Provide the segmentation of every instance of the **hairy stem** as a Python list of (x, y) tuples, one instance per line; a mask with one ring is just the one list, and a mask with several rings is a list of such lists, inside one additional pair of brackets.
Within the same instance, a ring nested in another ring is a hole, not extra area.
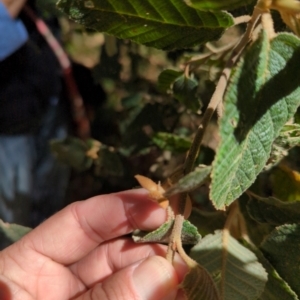
[(201, 143), (206, 129), (210, 121), (212, 116), (216, 109), (218, 105), (222, 100), (225, 91), (227, 86), (231, 71), (240, 56), (242, 51), (245, 47), (249, 41), (254, 28), (256, 24), (262, 13), (260, 8), (255, 7), (252, 17), (248, 24), (247, 29), (245, 33), (239, 42), (234, 49), (222, 73), (218, 83), (216, 87), (215, 91), (205, 112), (201, 123), (198, 128), (184, 165), (184, 175), (192, 171), (194, 164), (199, 152)]
[[(231, 71), (241, 54), (243, 50), (250, 40), (253, 30), (263, 11), (262, 9), (257, 6), (254, 9), (253, 14), (247, 26), (246, 32), (233, 50), (229, 60), (228, 60), (220, 78), (215, 91), (205, 112), (201, 123), (197, 130), (197, 131), (183, 167), (183, 174), (185, 175), (191, 172), (193, 169), (195, 161), (199, 153), (201, 143), (206, 129), (210, 121), (212, 116), (222, 99), (226, 89)], [(168, 261), (173, 262), (176, 249), (180, 247), (182, 248), (181, 239), (181, 233), (184, 219), (183, 216), (185, 210), (187, 195), (187, 193), (180, 194), (180, 198), (178, 210), (178, 214), (176, 215), (170, 241), (168, 246), (167, 257), (166, 255)]]

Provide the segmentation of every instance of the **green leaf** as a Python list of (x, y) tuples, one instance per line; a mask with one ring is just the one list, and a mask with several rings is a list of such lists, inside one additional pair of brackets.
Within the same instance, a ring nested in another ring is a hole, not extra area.
[(220, 130), (221, 140), (213, 166), (210, 196), (216, 208), (223, 209), (241, 195), (254, 181), (265, 165), (270, 155), (272, 144), (283, 126), (294, 114), (300, 103), (300, 73), (298, 69), (300, 62), (300, 40), (293, 35), (284, 33), (278, 35), (270, 42), (264, 30), (257, 41), (250, 46), (233, 73), (225, 98), (224, 114), (220, 124)]
[(198, 167), (192, 172), (188, 174), (182, 178), (174, 185), (165, 192), (165, 196), (168, 197), (178, 193), (187, 192), (191, 191), (197, 188), (204, 183), (211, 171), (211, 166), (202, 166)]
[[(134, 231), (132, 236), (133, 240), (137, 243), (141, 243), (156, 242), (168, 244), (171, 233), (173, 228), (174, 220), (172, 220), (164, 223), (157, 229), (151, 232), (148, 232), (137, 230)], [(186, 219), (183, 224), (182, 233), (182, 237), (181, 239), (183, 244), (189, 244), (194, 245), (198, 243), (201, 238), (200, 234), (198, 232), (196, 227), (188, 221)]]
[(101, 147), (103, 148), (99, 150), (98, 154), (98, 158), (94, 160), (95, 168), (95, 172), (97, 176), (105, 177), (112, 176), (121, 176), (125, 173), (124, 172), (123, 164), (119, 155), (119, 154), (105, 147)]
[(200, 107), (200, 103), (196, 95), (198, 87), (198, 81), (194, 79), (187, 77), (183, 74), (174, 81), (173, 88), (173, 94), (175, 99), (176, 99), (182, 103), (188, 108), (194, 111), (197, 111)]
[(197, 9), (207, 11), (213, 11), (228, 10), (232, 10), (240, 7), (244, 7), (245, 5), (250, 4), (254, 2), (253, 0), (184, 0), (188, 5)]
[(300, 145), (300, 124), (294, 123), (296, 124), (288, 124), (284, 126), (281, 130), (279, 135), (276, 139), (275, 142), (279, 145), (287, 149), (288, 150), (293, 147), (299, 145)]
[(257, 300), (276, 300), (280, 299), (289, 300), (299, 300), (296, 294), (284, 280), (280, 276), (274, 268), (264, 256), (261, 251), (257, 248), (243, 241), (243, 244), (249, 249), (254, 252), (257, 257), (259, 261), (267, 272), (268, 274), (268, 280), (266, 284), (265, 288), (263, 292)]
[(191, 140), (187, 138), (183, 137), (173, 134), (165, 132), (158, 132), (153, 135), (152, 139), (153, 143), (157, 145), (160, 148), (164, 150), (169, 150), (173, 152), (179, 152), (179, 153), (188, 151), (191, 145)]
[(239, 243), (239, 242), (229, 235), (224, 240), (223, 232), (218, 230), (214, 234), (210, 234), (204, 237), (197, 245), (193, 247), (189, 255), (194, 259), (208, 271), (214, 279), (219, 289), (222, 300), (245, 300), (256, 300), (264, 290), (264, 287), (267, 280), (267, 274), (255, 255), (248, 249)]
[(163, 106), (157, 103), (153, 104), (145, 104), (141, 103), (140, 105), (133, 108), (130, 113), (124, 121), (119, 123), (119, 128), (122, 134), (122, 146), (125, 148), (130, 147), (128, 155), (133, 152), (137, 153), (150, 145), (150, 136), (146, 134), (144, 128), (148, 127), (154, 132), (164, 131), (166, 130), (164, 122), (165, 115), (170, 112), (171, 107), (167, 105)]
[(300, 292), (300, 267), (299, 269), (300, 263), (299, 249), (300, 241), (300, 224), (290, 224), (288, 225), (283, 225), (273, 230), (271, 234), (267, 237), (263, 243), (262, 242), (261, 248), (265, 256), (272, 265), (276, 270), (281, 277), (286, 281), (293, 291), (295, 291), (299, 298)]
[(16, 224), (4, 223), (0, 218), (0, 239), (4, 239), (6, 240), (8, 244), (14, 243), (25, 235), (32, 230), (31, 228), (23, 226)]
[(181, 0), (121, 0), (60, 0), (57, 6), (73, 19), (89, 28), (115, 36), (121, 39), (128, 39), (140, 44), (161, 49), (167, 50), (192, 47), (220, 37), (224, 30), (234, 24), (233, 18), (227, 12), (202, 12), (189, 7)]
[(284, 224), (289, 223), (300, 223), (300, 201), (292, 202), (283, 202), (276, 198), (272, 197), (267, 198), (263, 198), (253, 194), (251, 194), (251, 198), (247, 205), (247, 209), (251, 217), (256, 221), (260, 223), (267, 223), (275, 226)]
[(183, 72), (170, 69), (168, 69), (161, 72), (158, 78), (158, 88), (160, 92), (166, 93), (171, 90), (171, 86), (176, 79), (183, 74)]
[(134, 94), (124, 98), (122, 98), (121, 103), (123, 108), (128, 109), (129, 109), (141, 106), (143, 105), (142, 99), (143, 101), (143, 95), (141, 93), (137, 93), (135, 94)]
[(298, 124), (289, 124), (284, 126), (281, 130), (279, 135), (275, 140), (272, 146), (270, 157), (270, 158), (267, 165), (265, 169), (269, 169), (279, 162), (283, 158), (288, 155), (288, 150), (298, 145), (300, 145), (300, 125)]
[(72, 167), (78, 171), (83, 171), (89, 169), (93, 163), (93, 159), (86, 155), (89, 148), (88, 142), (90, 141), (85, 142), (77, 138), (69, 137), (63, 140), (52, 140), (50, 144), (51, 150), (58, 159), (63, 162)]
[(197, 227), (198, 232), (203, 236), (208, 235), (206, 234), (214, 233), (215, 230), (224, 228), (225, 223), (226, 219), (226, 214), (224, 211), (220, 211), (210, 212), (200, 210), (196, 208), (193, 208), (191, 214), (188, 219), (193, 225)]
[(245, 193), (238, 199), (240, 212), (242, 213), (244, 221), (245, 220), (247, 233), (252, 242), (257, 246), (261, 244), (261, 243), (267, 235), (268, 235), (274, 230), (274, 226), (267, 223), (260, 223), (256, 221), (251, 217), (247, 208), (248, 203), (250, 200), (250, 198), (247, 193)]

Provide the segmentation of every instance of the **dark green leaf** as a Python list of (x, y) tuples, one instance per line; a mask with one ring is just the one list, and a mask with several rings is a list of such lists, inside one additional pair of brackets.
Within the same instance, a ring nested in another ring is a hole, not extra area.
[(228, 10), (232, 10), (240, 7), (244, 7), (245, 5), (253, 3), (253, 0), (185, 0), (186, 3), (190, 6), (200, 10), (207, 11), (213, 11)]
[(124, 172), (123, 167), (123, 165), (120, 157), (119, 154), (106, 148), (106, 147), (101, 148), (98, 153), (98, 157), (95, 161), (94, 159), (95, 168), (95, 172), (97, 176), (105, 177), (110, 176), (122, 176)]
[(174, 134), (163, 132), (158, 132), (153, 135), (152, 139), (153, 143), (157, 145), (160, 148), (164, 150), (169, 150), (173, 152), (179, 152), (179, 153), (188, 151), (191, 145), (191, 140), (187, 138), (179, 136)]
[(89, 169), (93, 163), (93, 159), (87, 156), (86, 154), (90, 147), (83, 141), (77, 138), (69, 137), (63, 140), (52, 140), (50, 146), (51, 146), (51, 150), (58, 159), (63, 162), (70, 166), (79, 171), (83, 171)]
[(188, 219), (192, 224), (196, 226), (199, 233), (203, 236), (204, 236), (210, 233), (214, 233), (215, 230), (224, 228), (225, 223), (226, 219), (226, 213), (222, 211), (218, 211), (212, 212), (202, 211), (196, 208), (193, 208), (191, 214)]
[(260, 262), (268, 273), (268, 280), (266, 284), (265, 288), (258, 300), (276, 300), (280, 299), (289, 300), (299, 300), (295, 293), (290, 287), (280, 276), (274, 268), (264, 256), (261, 251), (257, 248), (243, 241), (243, 244), (249, 249), (254, 252)]
[[(172, 220), (167, 222), (162, 225), (157, 229), (151, 232), (146, 232), (138, 230), (135, 231), (132, 236), (135, 242), (140, 243), (155, 242), (164, 243), (168, 243), (173, 228), (174, 220)], [(182, 244), (190, 244), (194, 245), (200, 241), (201, 237), (198, 232), (196, 227), (189, 222), (190, 221), (185, 220), (183, 224), (182, 233)]]
[(157, 103), (153, 104), (141, 105), (133, 108), (126, 120), (119, 123), (120, 130), (123, 135), (122, 138), (122, 147), (131, 147), (130, 152), (136, 152), (149, 146), (151, 140), (149, 135), (147, 135), (144, 129), (147, 128), (155, 132), (164, 131), (165, 129), (164, 121), (165, 111), (164, 109), (170, 109), (166, 106), (162, 106)]
[(224, 240), (222, 231), (216, 231), (215, 234), (210, 234), (204, 237), (197, 245), (192, 248), (190, 255), (195, 260), (201, 265), (207, 269), (215, 281), (220, 290), (220, 294), (223, 300), (253, 300), (258, 300), (257, 299), (263, 291), (267, 279), (267, 275), (264, 269), (253, 252), (249, 250), (232, 237), (230, 235)]
[(300, 62), (300, 40), (293, 35), (284, 33), (278, 35), (270, 42), (264, 30), (258, 40), (250, 46), (233, 73), (225, 98), (224, 114), (220, 126), (221, 141), (213, 165), (211, 190), (210, 195), (215, 206), (222, 209), (236, 199), (252, 184), (265, 165), (269, 157), (273, 142), (286, 122), (293, 116), (300, 103), (300, 73), (298, 69)]
[(199, 167), (198, 167), (192, 172), (188, 174), (182, 178), (174, 185), (166, 191), (165, 196), (168, 197), (172, 195), (184, 192), (188, 192), (193, 190), (195, 189), (204, 183), (211, 171), (211, 166), (201, 166)]
[(300, 145), (300, 125), (298, 124), (289, 124), (284, 126), (281, 130), (279, 135), (275, 140), (272, 146), (270, 157), (267, 164), (266, 169), (269, 169), (279, 162), (283, 158), (288, 155), (288, 150), (298, 145)]
[(176, 79), (184, 73), (180, 71), (176, 71), (171, 69), (167, 69), (160, 73), (160, 74), (158, 78), (158, 88), (160, 92), (162, 92), (167, 93), (171, 88), (171, 86)]
[(284, 202), (292, 202), (300, 200), (300, 173), (288, 167), (287, 165), (281, 164), (271, 170), (269, 178), (269, 184), (272, 191), (272, 195), (277, 198)]
[(265, 256), (272, 265), (276, 270), (280, 276), (284, 279), (291, 288), (299, 297), (300, 293), (300, 258), (299, 254), (300, 244), (300, 224), (290, 224), (288, 225), (283, 225), (274, 229), (272, 233), (265, 239), (261, 246), (261, 248)]
[(167, 50), (192, 47), (220, 37), (225, 28), (232, 26), (234, 22), (232, 17), (228, 13), (222, 12), (202, 12), (189, 7), (181, 0), (121, 0), (60, 0), (57, 5), (73, 19), (90, 28), (113, 35), (122, 39), (128, 39), (140, 44)]
[(124, 98), (121, 101), (123, 108), (128, 109), (140, 106), (142, 103), (143, 95), (138, 93), (137, 93)]
[(273, 197), (265, 198), (260, 197), (256, 195), (252, 194), (251, 200), (248, 202), (247, 207), (249, 214), (252, 218), (258, 222), (263, 223), (268, 223), (275, 226), (284, 224), (289, 223), (300, 223), (300, 202), (296, 201), (297, 202), (283, 202), (278, 199)]
[(197, 111), (200, 107), (200, 103), (197, 96), (196, 95), (198, 87), (198, 81), (194, 79), (184, 76), (186, 75), (181, 75), (181, 76), (177, 78), (174, 82), (173, 87), (173, 93), (174, 97), (182, 103), (188, 108), (194, 111)]
[(254, 220), (249, 214), (247, 207), (249, 200), (250, 202), (250, 198), (245, 192), (239, 199), (239, 207), (244, 219), (246, 226), (247, 232), (252, 242), (257, 246), (261, 244), (261, 243), (268, 234), (270, 234), (274, 228), (275, 227), (267, 223), (260, 223)]

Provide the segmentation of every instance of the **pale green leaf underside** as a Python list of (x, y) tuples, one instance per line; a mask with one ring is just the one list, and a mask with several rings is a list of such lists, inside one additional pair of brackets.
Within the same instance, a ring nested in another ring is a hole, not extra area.
[[(137, 230), (134, 231), (132, 236), (133, 240), (137, 243), (147, 243), (151, 242), (162, 243), (168, 244), (172, 230), (174, 222), (174, 220), (172, 220), (164, 223), (158, 228), (152, 232), (148, 232)], [(183, 244), (187, 244), (194, 245), (198, 243), (201, 238), (201, 236), (198, 232), (196, 227), (188, 221), (184, 220), (182, 231), (181, 240)]]
[(3, 238), (8, 241), (12, 243), (15, 242), (21, 238), (32, 230), (31, 228), (16, 224), (11, 224), (3, 222), (0, 218), (0, 240)]
[(300, 267), (299, 269), (300, 263), (299, 249), (300, 241), (300, 224), (290, 224), (278, 227), (266, 238), (262, 244), (261, 248), (265, 256), (276, 270), (279, 274), (287, 283), (299, 297), (300, 295)]
[(184, 192), (188, 192), (193, 190), (200, 186), (200, 185), (204, 183), (211, 171), (211, 166), (200, 166), (202, 167), (198, 167), (193, 171), (182, 178), (174, 185), (166, 191), (165, 196), (168, 197), (172, 196), (172, 195)]
[(300, 103), (300, 74), (299, 70), (300, 60), (300, 40), (291, 34), (279, 34), (269, 43), (266, 33), (262, 33), (259, 39), (248, 49), (238, 65), (233, 75), (225, 97), (225, 103), (224, 114), (220, 126), (221, 141), (213, 165), (211, 190), (210, 195), (215, 206), (222, 209), (236, 199), (252, 184), (265, 165), (270, 155), (272, 144), (283, 126), (294, 114)]
[(179, 286), (182, 290), (185, 296), (185, 300), (221, 300), (218, 291), (214, 282), (210, 275), (205, 268), (199, 265), (195, 265), (186, 275), (183, 280)]
[(250, 4), (254, 2), (253, 0), (185, 0), (186, 3), (191, 6), (200, 10), (208, 10), (212, 11), (217, 10), (215, 11), (222, 10), (231, 10), (235, 9), (239, 7), (243, 7), (248, 4)]
[(204, 12), (198, 11), (186, 5), (183, 0), (142, 0), (89, 0), (85, 1), (81, 0), (60, 0), (57, 5), (73, 19), (89, 28), (115, 36), (122, 39), (128, 39), (140, 44), (167, 50), (192, 47), (220, 37), (225, 28), (232, 26), (234, 22), (230, 14), (223, 12)]
[[(242, 245), (230, 235), (226, 245), (223, 244), (223, 236), (222, 231), (217, 230), (214, 234), (210, 234), (206, 236), (195, 246), (191, 250), (190, 256), (209, 271), (217, 284), (218, 287), (224, 291), (222, 300), (256, 300), (263, 291), (267, 278), (267, 274), (255, 255), (248, 249)], [(224, 255), (224, 245), (227, 249), (226, 255)]]

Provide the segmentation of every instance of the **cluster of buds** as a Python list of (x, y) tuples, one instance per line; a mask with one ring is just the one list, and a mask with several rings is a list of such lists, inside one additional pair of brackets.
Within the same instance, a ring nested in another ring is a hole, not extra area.
[[(171, 199), (166, 198), (164, 195), (166, 191), (160, 183), (157, 184), (149, 178), (146, 177), (141, 175), (136, 175), (135, 177), (141, 186), (146, 189), (149, 193), (149, 198), (154, 201), (158, 203), (162, 208), (167, 209), (170, 207), (172, 211), (175, 215), (178, 213), (179, 197), (175, 197)], [(192, 208), (192, 204), (191, 200), (189, 196), (187, 196), (185, 208), (184, 213), (184, 217), (186, 220), (189, 216), (191, 212)]]

